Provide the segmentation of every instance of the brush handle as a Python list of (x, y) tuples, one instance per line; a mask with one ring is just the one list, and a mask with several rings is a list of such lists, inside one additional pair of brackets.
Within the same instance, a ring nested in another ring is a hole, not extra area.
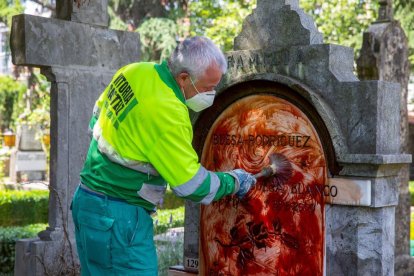
[(263, 169), (258, 173), (254, 175), (253, 176), (257, 179), (263, 177), (268, 177), (272, 175), (273, 175), (274, 172), (273, 169), (269, 166)]

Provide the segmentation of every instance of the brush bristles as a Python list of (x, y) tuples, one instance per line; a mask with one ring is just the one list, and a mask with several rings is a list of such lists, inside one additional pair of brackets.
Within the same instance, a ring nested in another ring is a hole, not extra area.
[(282, 184), (288, 180), (291, 177), (292, 173), (292, 166), (289, 160), (283, 155), (279, 153), (274, 153), (269, 156), (270, 161), (270, 165), (266, 167), (260, 172), (253, 176), (257, 179), (258, 178), (265, 177), (269, 177), (273, 176), (277, 181), (278, 183)]
[(272, 168), (274, 177), (277, 178), (277, 179), (279, 183), (283, 183), (289, 179), (291, 177), (292, 173), (292, 166), (289, 160), (283, 155), (279, 153), (274, 153), (269, 156), (271, 163), (270, 167)]

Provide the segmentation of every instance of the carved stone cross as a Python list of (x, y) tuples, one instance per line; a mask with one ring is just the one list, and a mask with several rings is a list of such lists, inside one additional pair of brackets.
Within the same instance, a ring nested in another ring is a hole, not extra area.
[(94, 103), (109, 81), (115, 71), (124, 65), (139, 60), (139, 39), (136, 33), (117, 31), (108, 29), (107, 0), (96, 0), (82, 1), (80, 6), (69, 0), (57, 1), (56, 18), (46, 18), (23, 14), (13, 17), (11, 41), (13, 63), (17, 65), (28, 65), (41, 68), (41, 73), (45, 75), (51, 83), (51, 132), (49, 226), (46, 230), (39, 233), (40, 239), (24, 240), (17, 243), (16, 252), (16, 275), (35, 275), (43, 273), (42, 268), (35, 257), (44, 254), (46, 263), (46, 269), (52, 270), (56, 262), (53, 257), (65, 241), (65, 235), (69, 232), (69, 239), (73, 244), (73, 225), (69, 210), (72, 195), (79, 182), (79, 173), (86, 155), (90, 139), (88, 135), (88, 124)]

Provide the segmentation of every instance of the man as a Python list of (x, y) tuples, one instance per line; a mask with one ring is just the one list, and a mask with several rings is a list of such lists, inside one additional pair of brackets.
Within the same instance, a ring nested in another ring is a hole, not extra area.
[(177, 48), (167, 62), (157, 64), (145, 62), (127, 65), (117, 72), (108, 86), (98, 99), (90, 125), (93, 136), (81, 175), (81, 182), (73, 198), (72, 207), (78, 253), (80, 259), (82, 275), (157, 275), (157, 258), (153, 238), (153, 227), (151, 214), (164, 195), (167, 182), (175, 194), (186, 199), (204, 204), (208, 204), (225, 196), (234, 194), (241, 199), (255, 182), (255, 178), (250, 174), (240, 169), (225, 173), (207, 171), (198, 161), (198, 157), (192, 146), (192, 127), (189, 117), (188, 108), (198, 112), (212, 105), (215, 93), (214, 89), (227, 69), (226, 61), (222, 53), (209, 39), (202, 37), (195, 37), (184, 40)]

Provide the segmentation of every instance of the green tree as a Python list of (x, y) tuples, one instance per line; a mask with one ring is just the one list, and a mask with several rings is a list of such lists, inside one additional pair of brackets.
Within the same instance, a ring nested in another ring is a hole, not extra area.
[(395, 7), (394, 14), (395, 18), (401, 22), (401, 25), (405, 32), (407, 36), (409, 44), (409, 56), (412, 72), (414, 69), (414, 11), (413, 13), (414, 7), (414, 1), (410, 0), (396, 0), (394, 7)]
[(131, 20), (135, 26), (139, 26), (146, 20), (150, 18), (156, 18), (160, 17), (169, 18), (174, 20), (178, 18), (185, 17), (186, 12), (188, 3), (188, 0), (110, 0), (109, 5), (113, 10), (115, 15), (119, 17), (123, 22), (127, 22)]
[(176, 47), (176, 40), (178, 32), (177, 24), (173, 20), (165, 18), (152, 18), (145, 21), (137, 30), (140, 34), (141, 45), (142, 55), (142, 60), (149, 61), (160, 61), (168, 57)]
[(34, 125), (39, 125), (45, 132), (49, 131), (50, 127), (50, 84), (47, 80), (45, 76), (41, 75), (40, 73), (32, 72), (28, 81), (29, 85), (29, 90), (20, 91), (17, 100), (17, 104), (14, 110), (13, 115), (13, 119), (16, 123)]
[(377, 17), (377, 12), (378, 8), (377, 1), (373, 0), (333, 0), (329, 1), (319, 0), (306, 0), (304, 1), (300, 1), (301, 5), (305, 12), (311, 15), (315, 22), (319, 31), (324, 35), (324, 43), (329, 43), (338, 44), (358, 49), (362, 46), (362, 34)]
[[(302, 9), (313, 17), (320, 32), (323, 33), (325, 43), (334, 43), (356, 48), (360, 46), (362, 42), (362, 33), (376, 18), (377, 5), (375, 0), (333, 0), (329, 1), (319, 0), (302, 0), (300, 2)], [(246, 16), (252, 12), (256, 5), (256, 0), (239, 0), (235, 1), (223, 0), (217, 1), (199, 0), (189, 2), (189, 13), (191, 17), (191, 35), (205, 35), (221, 46), (223, 50), (227, 51), (233, 49), (233, 39), (241, 31), (242, 23)]]
[(394, 3), (395, 10), (398, 12), (400, 10), (411, 10), (411, 12), (414, 8), (414, 1), (410, 0), (395, 0)]
[(114, 12), (113, 7), (109, 6), (108, 7), (109, 23), (109, 27), (110, 29), (121, 30), (126, 30), (127, 28), (127, 24)]
[[(299, 2), (302, 9), (313, 18), (319, 30), (324, 35), (324, 43), (329, 43), (338, 44), (351, 47), (356, 51), (361, 48), (362, 40), (362, 35), (373, 22), (377, 20), (377, 15), (379, 6), (377, 0), (300, 0)], [(233, 39), (241, 31), (242, 23), (246, 16), (252, 12), (256, 5), (256, 0), (239, 0), (235, 1), (223, 0), (194, 0), (189, 2), (189, 8), (188, 13), (191, 19), (191, 35), (204, 35), (209, 37), (225, 51), (230, 51), (233, 47)], [(399, 20), (409, 39), (410, 55), (411, 64), (414, 64), (414, 12), (414, 1), (410, 0), (394, 0), (395, 15), (395, 19)]]
[(173, 1), (163, 0), (110, 0), (108, 10), (110, 18), (110, 28), (122, 30), (134, 30), (136, 25), (140, 36), (141, 48), (143, 61), (159, 61), (168, 57), (176, 46), (176, 41), (180, 35), (178, 34), (183, 32), (183, 26), (179, 27), (176, 21), (181, 21), (185, 16), (188, 0), (177, 0)]
[(18, 99), (19, 95), (23, 94), (26, 90), (26, 86), (10, 77), (10, 76), (0, 76), (0, 126), (2, 133), (6, 129), (10, 129), (14, 127), (15, 119), (12, 115), (16, 112)]
[(201, 0), (197, 1), (191, 1), (189, 4), (189, 13), (191, 21), (191, 35), (203, 35), (208, 37), (221, 47), (223, 51), (230, 51), (233, 47), (233, 39), (241, 30), (243, 20), (252, 10), (256, 4), (256, 0), (240, 0), (234, 1), (224, 0), (216, 1)]
[(24, 7), (21, 5), (20, 0), (0, 0), (0, 22), (4, 23), (10, 27), (11, 25), (11, 17), (14, 15), (22, 13), (24, 11)]

